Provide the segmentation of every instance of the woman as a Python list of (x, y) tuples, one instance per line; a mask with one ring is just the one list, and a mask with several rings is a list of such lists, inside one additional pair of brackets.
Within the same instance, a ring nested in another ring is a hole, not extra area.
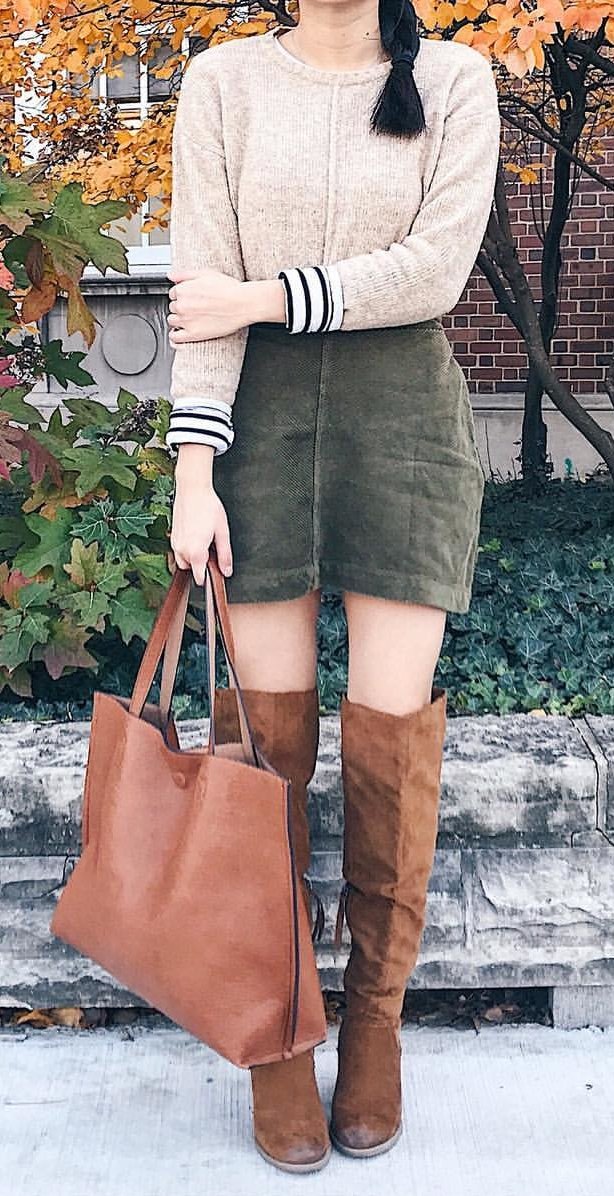
[[(460, 299), (480, 247), (493, 197), (500, 131), (495, 82), (488, 60), (468, 45), (418, 37), (415, 10), (406, 0), (302, 0), (297, 25), (215, 45), (190, 62), (182, 83), (174, 127), (169, 334), (174, 350), (169, 444), (178, 449), (171, 543), (177, 563), (202, 584), (211, 542), (227, 581), (237, 664), (256, 736), (273, 765), (292, 780), (297, 860), (309, 908), (307, 786), (315, 767), (318, 743), (316, 627), (321, 586), (341, 589), (348, 623), (349, 674), (340, 714), (344, 804), (344, 900), (351, 939), (330, 1134), (314, 1078), (313, 1053), (251, 1070), (255, 1144), (268, 1161), (287, 1170), (315, 1170), (327, 1163), (333, 1142), (348, 1155), (374, 1155), (392, 1146), (401, 1133), (400, 1014), (407, 980), (417, 959), (436, 838), (446, 692), (432, 683), (448, 612), (469, 609), (483, 489), (468, 389), (439, 319)], [(236, 700), (233, 689), (219, 690), (219, 740), (237, 738)]]

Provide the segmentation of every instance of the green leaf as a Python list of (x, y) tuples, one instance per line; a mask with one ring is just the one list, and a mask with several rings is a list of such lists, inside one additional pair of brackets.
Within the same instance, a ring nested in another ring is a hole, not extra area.
[(35, 538), (27, 532), (24, 523), (23, 517), (3, 516), (0, 520), (0, 550), (4, 554), (8, 556), (12, 555), (17, 549), (24, 545), (24, 538), (27, 544), (35, 543)]
[(31, 388), (27, 386), (20, 386), (10, 389), (0, 389), (0, 410), (5, 411), (13, 421), (27, 426), (42, 425), (44, 421), (43, 415), (33, 406), (23, 401), (25, 395), (31, 393)]
[(113, 511), (113, 503), (109, 500), (105, 499), (101, 501), (95, 501), (86, 509), (79, 511), (75, 531), (87, 545), (96, 540), (100, 545), (105, 545), (110, 542), (114, 544), (117, 538), (114, 532), (110, 527)]
[(78, 258), (84, 263), (92, 262), (103, 274), (109, 267), (121, 273), (129, 273), (125, 246), (114, 238), (100, 232), (100, 227), (129, 213), (129, 206), (126, 202), (117, 200), (104, 200), (95, 204), (85, 204), (82, 198), (83, 186), (77, 182), (71, 182), (62, 188), (54, 202), (54, 213), (35, 229), (30, 231), (30, 235), (36, 235), (49, 249), (56, 265), (74, 277), (74, 258)]
[(97, 589), (108, 595), (115, 596), (121, 588), (125, 586), (127, 581), (125, 571), (126, 567), (124, 563), (118, 564), (106, 560), (101, 564), (97, 582)]
[(0, 640), (0, 665), (12, 670), (29, 660), (32, 649), (35, 644), (44, 644), (49, 635), (50, 617), (37, 609), (25, 614), (18, 627), (5, 633)]
[(43, 355), (45, 362), (45, 370), (47, 374), (55, 378), (64, 389), (68, 388), (69, 383), (78, 386), (89, 386), (95, 384), (95, 380), (89, 372), (82, 368), (80, 363), (86, 355), (85, 351), (78, 350), (64, 351), (61, 339), (56, 339), (46, 343), (43, 347)]
[(71, 449), (64, 453), (64, 460), (77, 472), (76, 491), (79, 496), (93, 490), (105, 479), (111, 479), (130, 490), (134, 489), (137, 479), (136, 474), (130, 466), (130, 456), (121, 450), (96, 446), (84, 446)]
[(119, 413), (124, 416), (138, 404), (138, 399), (136, 395), (122, 387), (119, 389), (117, 397), (117, 408)]
[(64, 449), (67, 444), (72, 444), (77, 435), (77, 431), (73, 424), (72, 428), (70, 422), (71, 421), (63, 422), (60, 404), (58, 403), (49, 420), (44, 435), (53, 437), (56, 446), (63, 445)]
[(24, 522), (29, 530), (37, 536), (38, 544), (19, 550), (14, 559), (14, 567), (22, 571), (26, 576), (31, 577), (47, 566), (51, 566), (56, 574), (70, 557), (70, 530), (74, 521), (74, 515), (70, 510), (58, 509), (54, 520), (48, 520), (37, 514), (32, 514), (24, 517)]
[(100, 428), (112, 428), (116, 421), (116, 413), (112, 412), (110, 408), (94, 399), (84, 398), (65, 399), (64, 405), (77, 420), (81, 429), (87, 425), (93, 425)]
[(60, 607), (76, 616), (80, 626), (92, 628), (99, 632), (104, 631), (104, 619), (110, 608), (108, 596), (99, 591), (81, 590), (73, 593), (58, 595), (57, 602)]
[(119, 593), (118, 597), (111, 601), (110, 620), (119, 630), (125, 645), (136, 635), (146, 642), (151, 631), (155, 616), (155, 612), (146, 606), (142, 592), (136, 588), (127, 588)]
[(163, 443), (168, 432), (170, 423), (170, 415), (172, 408), (172, 404), (168, 399), (160, 398), (157, 405), (155, 418), (151, 422), (152, 428), (158, 440)]
[(156, 518), (145, 510), (143, 499), (130, 503), (124, 503), (119, 507), (116, 517), (116, 525), (119, 532), (127, 538), (138, 537), (147, 537), (147, 528)]
[(142, 553), (132, 556), (129, 567), (135, 568), (140, 577), (168, 589), (171, 579), (171, 575), (168, 565), (166, 556), (159, 554)]
[(51, 597), (54, 590), (54, 581), (48, 582), (33, 582), (28, 585), (21, 586), (18, 592), (18, 609), (25, 610), (33, 606), (46, 605)]

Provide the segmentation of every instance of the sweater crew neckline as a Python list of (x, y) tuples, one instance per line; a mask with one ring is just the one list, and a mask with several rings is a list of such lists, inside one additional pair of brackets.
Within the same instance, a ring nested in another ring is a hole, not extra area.
[(316, 82), (329, 83), (354, 84), (373, 81), (379, 78), (383, 79), (388, 75), (391, 65), (390, 60), (381, 63), (377, 63), (367, 67), (345, 70), (318, 68), (299, 59), (283, 46), (280, 37), (286, 30), (282, 28), (274, 28), (261, 35), (262, 42), (273, 55), (278, 63), (290, 71)]

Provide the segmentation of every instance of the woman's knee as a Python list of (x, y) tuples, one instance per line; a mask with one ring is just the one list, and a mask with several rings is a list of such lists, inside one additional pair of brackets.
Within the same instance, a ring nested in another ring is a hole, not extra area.
[(295, 599), (279, 601), (227, 603), (235, 648), (235, 663), (241, 687), (276, 691), (308, 689), (317, 682), (317, 622), (320, 605), (321, 590), (317, 589)]
[(445, 631), (446, 611), (438, 607), (399, 601), (344, 591), (343, 600), (348, 628), (348, 698), (376, 709), (401, 714), (420, 708), (429, 701), (432, 683)]

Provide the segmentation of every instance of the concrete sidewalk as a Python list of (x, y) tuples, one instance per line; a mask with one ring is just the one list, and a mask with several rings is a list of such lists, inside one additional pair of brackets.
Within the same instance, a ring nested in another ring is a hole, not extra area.
[[(612, 1189), (614, 1170), (614, 1030), (589, 1029), (562, 1031), (540, 1026), (493, 1026), (474, 1031), (407, 1027), (403, 1032), (406, 1131), (399, 1145), (378, 1159), (355, 1161), (336, 1154), (322, 1173), (292, 1177), (272, 1169), (255, 1151), (250, 1142), (249, 1077), (179, 1030), (5, 1031), (0, 1034), (0, 1196), (260, 1196), (298, 1190), (317, 1196), (574, 1196), (606, 1196)], [(335, 1030), (317, 1051), (317, 1064), (323, 1098), (329, 1107), (335, 1072)]]

